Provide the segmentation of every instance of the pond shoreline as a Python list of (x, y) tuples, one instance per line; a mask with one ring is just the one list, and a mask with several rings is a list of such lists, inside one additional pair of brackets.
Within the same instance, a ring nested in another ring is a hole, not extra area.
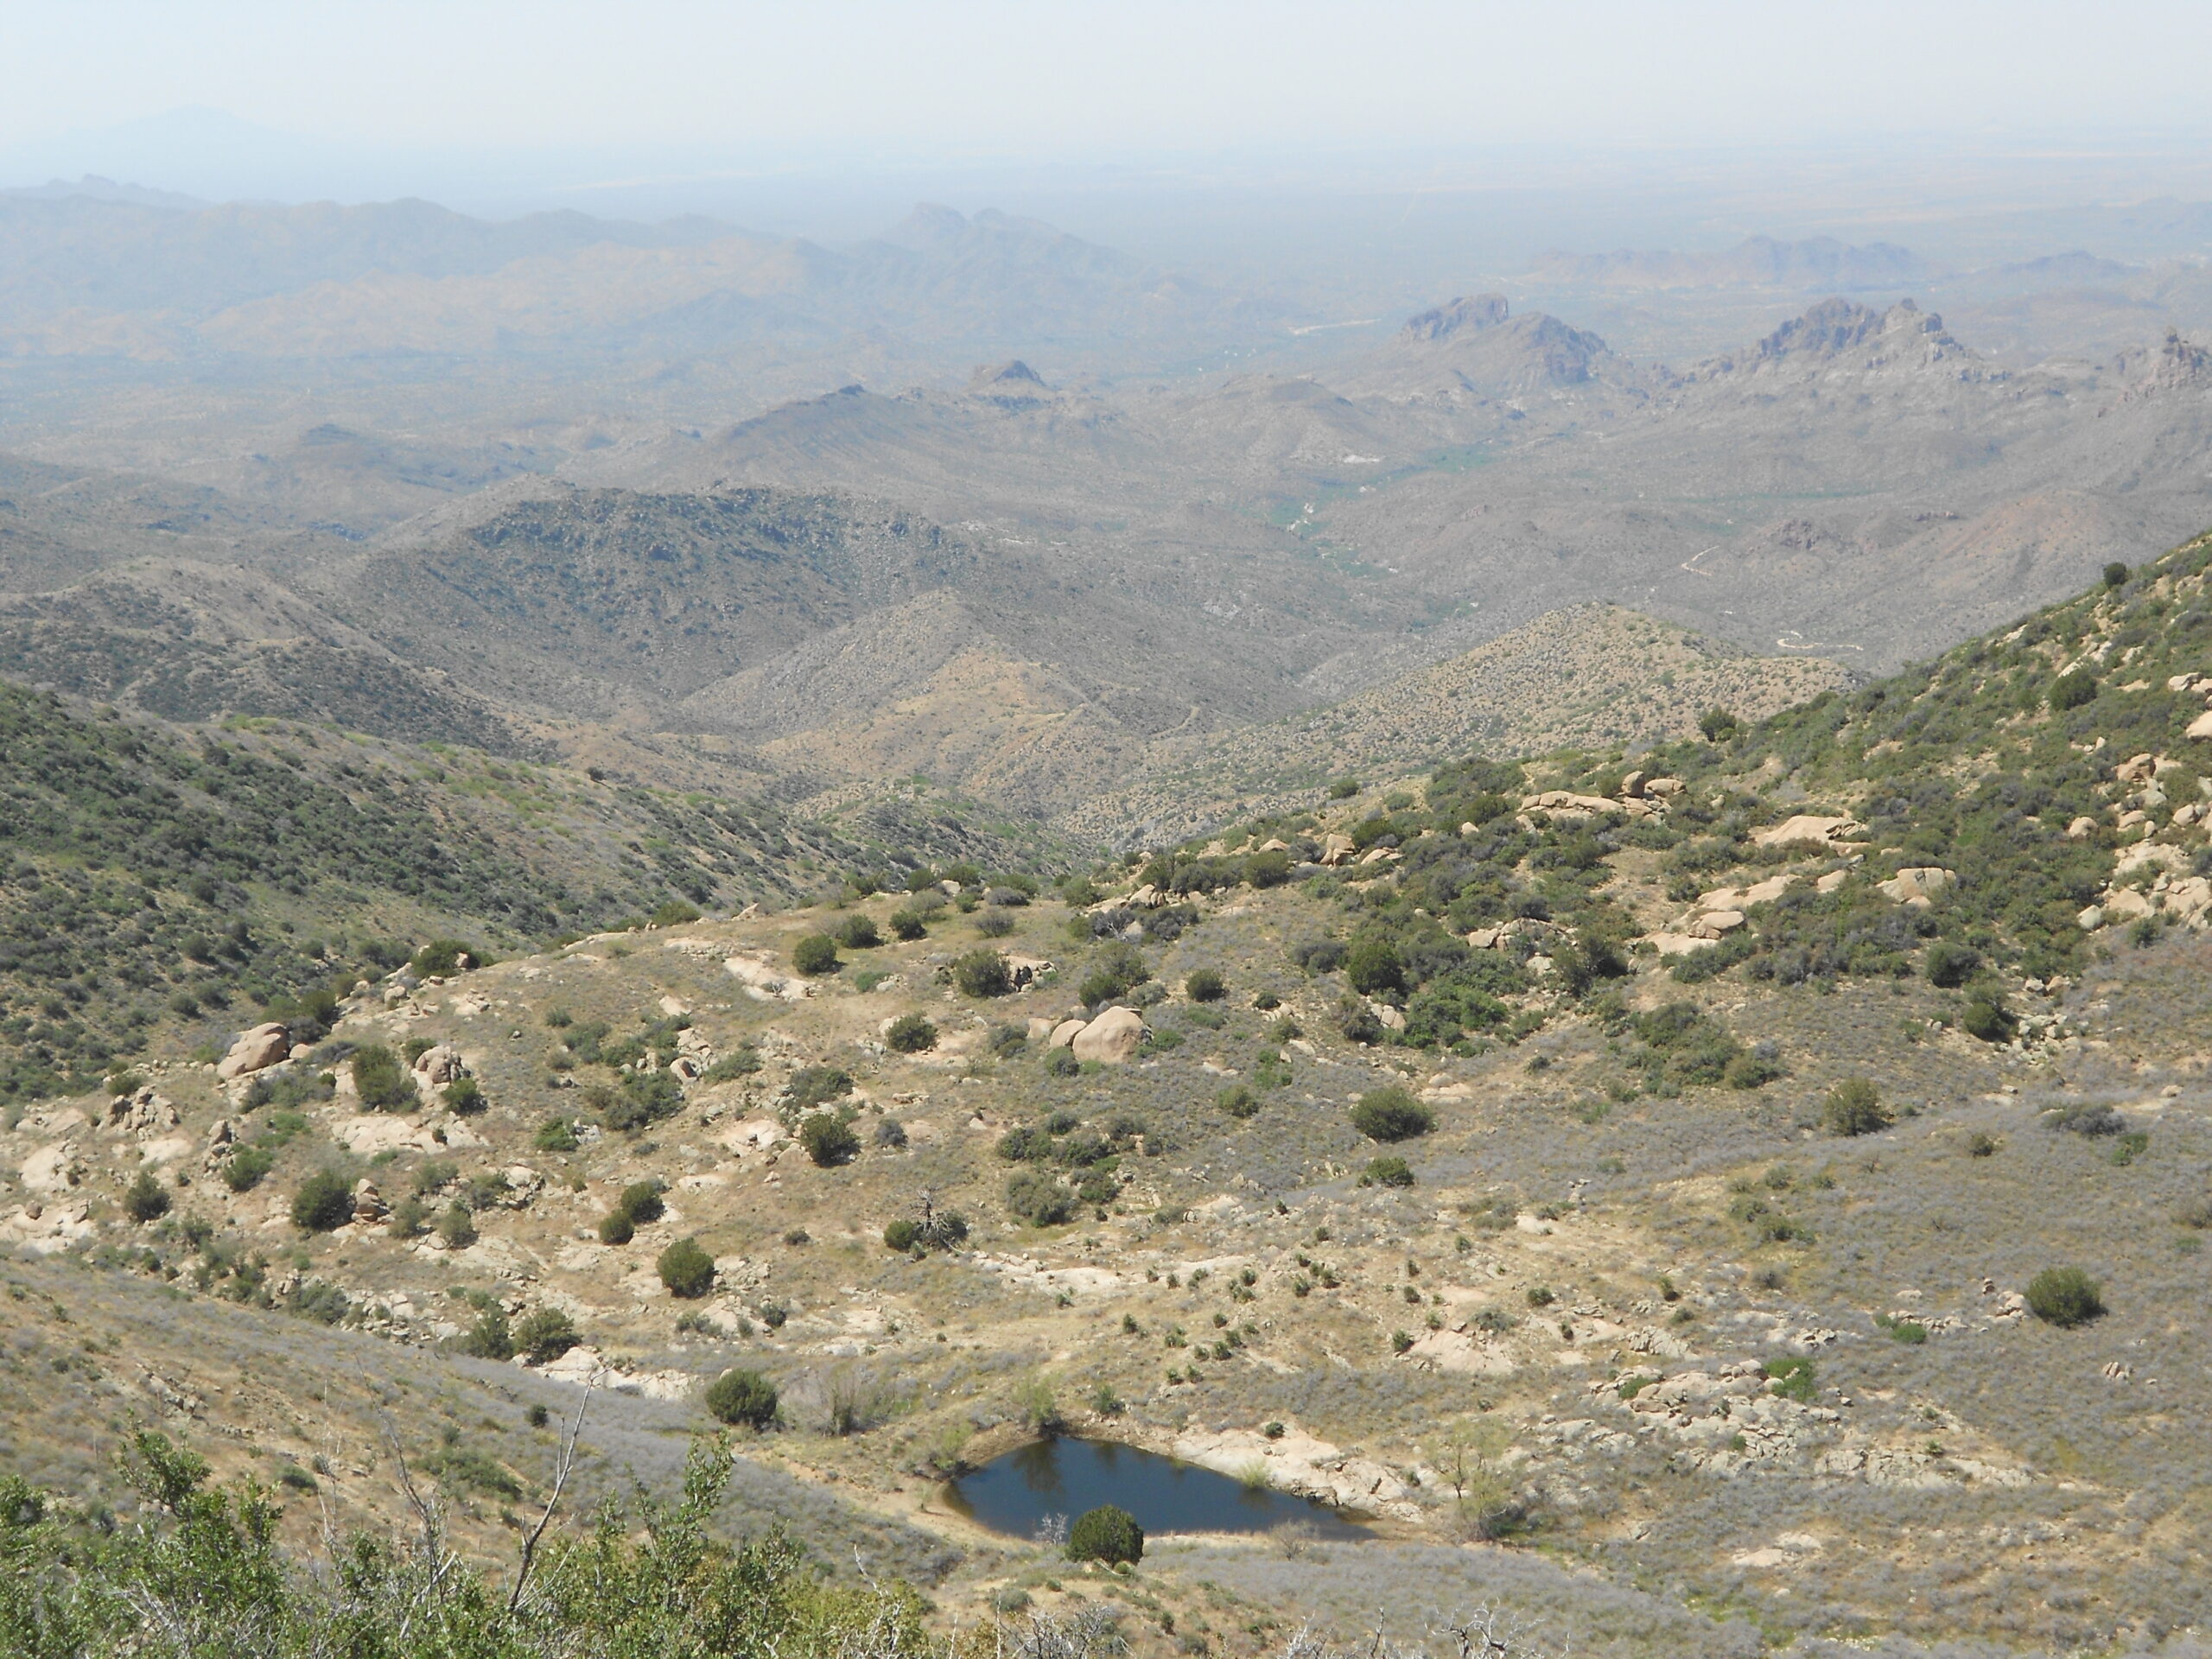
[(1344, 1542), (1373, 1537), (1372, 1516), (1292, 1488), (1255, 1459), (1225, 1468), (1187, 1456), (1187, 1444), (1160, 1443), (1163, 1437), (1132, 1433), (1094, 1421), (1055, 1434), (1002, 1425), (963, 1456), (965, 1472), (940, 1484), (939, 1499), (949, 1510), (1001, 1536), (1023, 1536), (1050, 1518), (1063, 1525), (1081, 1511), (1110, 1503), (1130, 1510), (1150, 1533), (1162, 1537), (1251, 1536), (1299, 1525)]
[(974, 1469), (1026, 1446), (1059, 1437), (1125, 1445), (1242, 1481), (1254, 1465), (1268, 1470), (1267, 1489), (1283, 1496), (1312, 1500), (1361, 1525), (1386, 1528), (1391, 1535), (1425, 1536), (1432, 1518), (1395, 1469), (1344, 1452), (1294, 1427), (1274, 1440), (1250, 1430), (1192, 1428), (1181, 1432), (1132, 1422), (1126, 1418), (1087, 1412), (1065, 1418), (1056, 1433), (1030, 1425), (1007, 1422), (977, 1433), (962, 1450), (963, 1468)]

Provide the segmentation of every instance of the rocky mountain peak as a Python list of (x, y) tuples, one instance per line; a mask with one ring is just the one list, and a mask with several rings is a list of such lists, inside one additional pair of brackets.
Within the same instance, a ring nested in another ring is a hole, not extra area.
[(1412, 316), (1400, 331), (1402, 339), (1416, 341), (1432, 341), (1447, 339), (1459, 333), (1497, 326), (1506, 321), (1510, 310), (1506, 297), (1497, 293), (1456, 297), (1446, 304)]

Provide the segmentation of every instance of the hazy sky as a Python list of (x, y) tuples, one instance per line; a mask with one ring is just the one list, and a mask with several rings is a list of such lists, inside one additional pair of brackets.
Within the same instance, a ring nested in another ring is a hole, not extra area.
[(1847, 6), (1692, 0), (1550, 0), (1261, 4), (1258, 0), (883, 3), (870, 0), (378, 0), (373, 4), (221, 0), (0, 0), (0, 146), (16, 149), (190, 105), (347, 145), (521, 149), (690, 145), (782, 159), (836, 152), (939, 158), (1109, 159), (1178, 151), (1468, 143), (1728, 143), (1934, 131), (2073, 143), (2104, 130), (2202, 130), (2209, 124), (2199, 67), (2212, 61), (2212, 6), (2160, 0), (1872, 2)]

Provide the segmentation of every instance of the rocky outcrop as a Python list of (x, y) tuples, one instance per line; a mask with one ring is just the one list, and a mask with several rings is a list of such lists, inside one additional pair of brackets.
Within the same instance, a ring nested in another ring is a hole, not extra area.
[(288, 1029), (282, 1023), (268, 1022), (248, 1030), (237, 1039), (216, 1067), (218, 1078), (226, 1082), (270, 1067), (288, 1058), (292, 1046)]
[(1824, 847), (1847, 843), (1866, 834), (1866, 825), (1847, 817), (1832, 817), (1801, 814), (1789, 817), (1780, 823), (1751, 830), (1749, 836), (1754, 844), (1761, 848), (1806, 843)]
[(1069, 1044), (1077, 1060), (1111, 1065), (1123, 1064), (1135, 1058), (1146, 1030), (1142, 1015), (1132, 1008), (1116, 1007), (1105, 1010), (1072, 1035)]

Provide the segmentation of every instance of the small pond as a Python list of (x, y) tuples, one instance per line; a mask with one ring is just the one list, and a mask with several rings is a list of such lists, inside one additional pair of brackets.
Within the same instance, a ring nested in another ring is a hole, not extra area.
[(1319, 1538), (1357, 1539), (1367, 1535), (1362, 1528), (1317, 1501), (1261, 1488), (1249, 1488), (1230, 1477), (1147, 1451), (1116, 1443), (1064, 1438), (1027, 1444), (947, 1485), (949, 1507), (995, 1532), (1032, 1537), (1052, 1516), (1066, 1523), (1091, 1508), (1111, 1503), (1130, 1512), (1148, 1535), (1187, 1532), (1265, 1532), (1290, 1522), (1303, 1523)]

